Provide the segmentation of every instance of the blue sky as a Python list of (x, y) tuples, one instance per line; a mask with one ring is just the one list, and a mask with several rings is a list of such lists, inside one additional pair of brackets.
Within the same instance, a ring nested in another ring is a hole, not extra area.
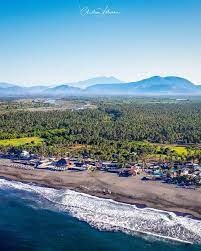
[[(133, 81), (156, 75), (175, 75), (187, 78), (197, 84), (201, 84), (201, 75), (200, 71), (201, 61), (201, 0), (195, 0), (90, 0), (0, 0), (0, 82), (7, 82), (29, 84), (51, 84), (77, 81), (98, 76), (113, 76), (126, 81)], [(79, 2), (81, 9), (87, 6), (90, 11), (108, 6), (111, 11), (116, 11), (121, 13), (112, 15), (80, 15)]]

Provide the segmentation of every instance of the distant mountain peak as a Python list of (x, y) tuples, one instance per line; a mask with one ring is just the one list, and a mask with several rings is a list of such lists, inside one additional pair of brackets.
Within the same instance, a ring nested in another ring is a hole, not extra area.
[(168, 77), (154, 76), (153, 77), (147, 78), (136, 82), (132, 82), (128, 83), (111, 85), (110, 84), (106, 85), (95, 85), (87, 88), (87, 90), (95, 95), (100, 93), (106, 95), (162, 95), (177, 95), (179, 94), (184, 95), (192, 94), (194, 95), (201, 94), (198, 87), (191, 82), (183, 78), (171, 76)]
[(93, 85), (102, 84), (113, 84), (122, 83), (124, 82), (112, 76), (108, 77), (104, 76), (98, 76), (100, 77), (96, 77), (85, 80), (72, 83), (69, 84), (69, 85), (78, 87), (83, 89)]

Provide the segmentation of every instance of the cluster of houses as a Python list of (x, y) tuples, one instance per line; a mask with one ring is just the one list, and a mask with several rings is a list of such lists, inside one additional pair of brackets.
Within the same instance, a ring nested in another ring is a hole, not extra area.
[(188, 162), (184, 162), (174, 161), (176, 162), (156, 163), (158, 162), (147, 163), (144, 172), (148, 174), (144, 180), (154, 179), (155, 180), (160, 180), (166, 183), (175, 184), (182, 186), (201, 185), (201, 166), (197, 163)]
[(7, 154), (2, 156), (4, 158), (8, 158), (12, 160), (13, 165), (20, 168), (31, 169), (41, 169), (55, 171), (65, 171), (67, 170), (79, 172), (80, 171), (97, 171), (103, 171), (111, 173), (116, 173), (118, 176), (123, 177), (135, 176), (139, 174), (141, 175), (142, 180), (160, 180), (160, 181), (172, 184), (176, 184), (180, 186), (186, 186), (201, 185), (201, 165), (190, 162), (160, 162), (150, 161), (147, 163), (140, 162), (136, 163), (130, 163), (126, 165), (123, 165), (115, 161), (110, 161), (106, 162), (102, 161), (98, 161), (88, 158), (62, 158), (58, 159), (54, 158), (41, 158), (40, 156), (24, 151), (14, 149), (10, 149)]

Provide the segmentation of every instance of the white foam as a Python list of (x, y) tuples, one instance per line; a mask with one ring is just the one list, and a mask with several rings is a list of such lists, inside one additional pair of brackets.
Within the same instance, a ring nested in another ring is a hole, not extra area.
[(54, 207), (60, 210), (66, 211), (73, 216), (79, 219), (87, 222), (91, 225), (101, 230), (122, 231), (130, 234), (145, 233), (162, 238), (192, 243), (201, 243), (201, 221), (185, 217), (178, 216), (171, 212), (147, 208), (140, 209), (133, 205), (115, 202), (116, 201), (99, 198), (85, 194), (69, 190), (58, 190), (51, 188), (47, 188), (19, 182), (9, 181), (0, 178), (0, 189), (10, 189), (27, 191), (32, 194), (34, 193), (51, 202)]

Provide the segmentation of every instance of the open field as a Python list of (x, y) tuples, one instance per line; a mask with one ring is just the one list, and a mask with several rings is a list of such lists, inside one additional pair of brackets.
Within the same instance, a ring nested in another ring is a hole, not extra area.
[(56, 111), (75, 110), (94, 109), (98, 108), (97, 107), (89, 102), (82, 100), (84, 101), (74, 100), (55, 99), (43, 98), (38, 98), (36, 99), (20, 99), (16, 100), (14, 99), (9, 102), (4, 100), (5, 101), (0, 102), (0, 114), (5, 114), (11, 112), (47, 112)]
[(162, 148), (167, 148), (171, 151), (177, 152), (176, 153), (180, 156), (185, 155), (185, 157), (188, 153), (188, 147), (184, 145), (184, 146), (173, 144), (153, 144), (159, 147), (156, 148), (159, 150)]
[(179, 155), (185, 155), (186, 156), (188, 152), (186, 147), (184, 146), (175, 146), (167, 145), (167, 146), (170, 150), (174, 151)]
[(34, 146), (42, 144), (43, 141), (44, 140), (38, 137), (26, 137), (24, 138), (20, 138), (10, 139), (0, 140), (0, 146), (11, 146), (15, 147), (27, 145), (36, 145)]

